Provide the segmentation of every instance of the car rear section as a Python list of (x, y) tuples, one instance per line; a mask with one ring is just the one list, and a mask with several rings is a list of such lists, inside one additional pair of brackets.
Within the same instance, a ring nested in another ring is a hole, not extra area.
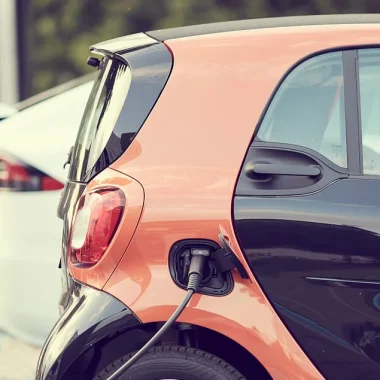
[[(72, 378), (85, 370), (89, 379), (115, 360), (140, 348), (173, 313), (184, 297), (184, 285), (181, 275), (187, 251), (195, 244), (217, 252), (225, 244), (235, 257), (236, 270), (224, 272), (217, 263), (210, 262), (210, 275), (161, 344), (171, 346), (175, 344), (207, 351), (233, 366), (247, 379), (321, 379), (332, 373), (339, 380), (339, 367), (327, 373), (322, 362), (299, 338), (259, 284), (254, 270), (246, 258), (250, 253), (242, 245), (235, 218), (234, 197), (239, 194), (237, 187), (252, 139), (278, 86), (292, 69), (311, 56), (357, 42), (370, 45), (376, 43), (374, 32), (380, 29), (375, 25), (349, 25), (350, 19), (341, 25), (324, 25), (322, 30), (313, 19), (298, 26), (286, 19), (274, 27), (272, 22), (217, 26), (154, 32), (130, 36), (94, 46), (93, 50), (104, 57), (90, 62), (99, 69), (99, 76), (92, 92), (70, 160), (70, 174), (60, 201), (59, 214), (65, 220), (62, 265), (66, 287), (61, 300), (62, 315), (46, 343), (39, 362), (37, 379)], [(244, 208), (239, 208), (239, 219), (244, 220)], [(57, 352), (52, 347), (65, 347)], [(254, 236), (255, 230), (245, 234)]]
[[(70, 165), (69, 175), (58, 208), (58, 216), (64, 220), (62, 267), (63, 267), (63, 291), (60, 303), (62, 309), (66, 308), (70, 277), (67, 274), (68, 259), (73, 258), (67, 250), (72, 226), (74, 207), (89, 183), (88, 191), (93, 183), (95, 192), (100, 177), (105, 178), (110, 188), (114, 190), (129, 184), (129, 188), (122, 189), (128, 194), (127, 201), (123, 192), (118, 205), (121, 211), (114, 231), (110, 231), (111, 236), (119, 226), (121, 218), (125, 219), (132, 212), (134, 216), (134, 223), (128, 223), (131, 236), (142, 212), (144, 192), (139, 182), (131, 177), (127, 177), (109, 167), (127, 149), (136, 155), (140, 152), (129, 146), (145, 121), (163, 89), (171, 71), (172, 59), (170, 51), (162, 44), (143, 34), (139, 34), (93, 46), (92, 50), (100, 59), (92, 58), (98, 72), (98, 76), (89, 99), (81, 124), (76, 142), (70, 153), (68, 161)], [(79, 261), (70, 269), (81, 279), (88, 275), (96, 280), (96, 287), (101, 289), (107, 281), (124, 253), (127, 240), (121, 240), (119, 250), (112, 262), (102, 261), (95, 267), (90, 266), (100, 260), (101, 256), (96, 259), (88, 258), (84, 261), (80, 258), (81, 254), (77, 254)], [(82, 265), (88, 268), (88, 272), (82, 272)], [(79, 231), (80, 219), (75, 230)], [(88, 251), (91, 252), (93, 247), (88, 246)], [(108, 244), (103, 241), (98, 244)], [(97, 269), (104, 264), (103, 269)]]

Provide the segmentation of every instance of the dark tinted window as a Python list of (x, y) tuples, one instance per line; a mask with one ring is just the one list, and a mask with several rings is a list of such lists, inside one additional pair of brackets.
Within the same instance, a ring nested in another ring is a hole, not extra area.
[(99, 172), (118, 158), (122, 151), (121, 146), (121, 139), (113, 133), (114, 128), (125, 101), (131, 82), (131, 71), (127, 64), (118, 60), (105, 59), (103, 62), (103, 67), (99, 74), (89, 98), (82, 120), (77, 139), (73, 152), (72, 163), (70, 170), (70, 177), (74, 178), (78, 177), (82, 179), (87, 178), (93, 173)]
[(169, 77), (172, 65), (172, 55), (164, 44), (154, 44), (147, 47), (126, 51), (113, 59), (105, 58), (87, 105), (70, 162), (69, 180), (79, 182), (88, 182), (101, 171), (112, 164), (129, 146), (149, 115), (161, 93)]

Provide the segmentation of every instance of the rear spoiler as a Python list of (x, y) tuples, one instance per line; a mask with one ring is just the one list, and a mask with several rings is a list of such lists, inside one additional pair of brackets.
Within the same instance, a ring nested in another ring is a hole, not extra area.
[(160, 42), (150, 37), (144, 33), (137, 33), (101, 42), (90, 47), (90, 51), (96, 54), (106, 55), (111, 56), (119, 55), (134, 49), (139, 48), (145, 47), (156, 44), (160, 43)]

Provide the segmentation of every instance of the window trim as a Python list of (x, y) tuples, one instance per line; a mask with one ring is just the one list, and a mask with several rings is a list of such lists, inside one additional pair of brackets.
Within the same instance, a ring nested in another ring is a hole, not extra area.
[[(347, 173), (354, 178), (373, 179), (380, 179), (380, 175), (372, 174), (364, 174), (363, 169), (362, 138), (361, 120), (360, 91), (358, 56), (358, 50), (373, 49), (375, 48), (380, 49), (380, 44), (361, 44), (363, 45), (339, 46), (332, 48), (322, 49), (314, 52), (303, 57), (290, 66), (282, 76), (274, 88), (264, 107), (262, 112), (257, 122), (250, 142), (249, 147), (253, 147), (255, 142), (266, 143), (258, 138), (257, 136), (265, 116), (272, 103), (274, 97), (285, 80), (294, 69), (303, 63), (317, 56), (333, 52), (342, 52), (342, 57), (343, 65), (349, 64), (350, 60), (355, 63), (355, 70), (349, 74), (345, 72), (345, 68), (343, 68), (343, 75), (345, 87), (351, 81), (350, 88), (354, 90), (356, 101), (356, 106), (352, 108), (356, 113), (355, 117), (357, 121), (356, 125), (352, 124), (349, 133), (346, 121), (347, 166)], [(358, 173), (353, 173), (349, 165), (350, 159), (353, 166), (359, 167)], [(297, 146), (298, 151), (303, 151), (306, 147)], [(346, 55), (344, 54), (348, 52), (356, 52), (356, 54)], [(335, 164), (326, 157), (324, 158), (329, 161), (330, 165)], [(348, 135), (350, 135), (350, 150), (348, 141), (349, 139)], [(345, 115), (347, 107), (345, 98)], [(355, 160), (354, 156), (356, 156), (356, 163), (351, 160)], [(248, 154), (249, 148), (245, 154)], [(349, 77), (352, 73), (354, 76)], [(351, 65), (351, 70), (354, 68)]]
[(344, 89), (346, 132), (347, 158), (347, 162), (348, 172), (353, 175), (363, 175), (363, 166), (362, 149), (360, 99), (360, 89), (358, 67), (358, 50), (355, 49), (342, 51), (343, 67)]
[(362, 172), (358, 175), (354, 175), (351, 177), (357, 179), (376, 180), (380, 180), (380, 174), (372, 174), (364, 173), (364, 158), (363, 151), (362, 132), (361, 113), (360, 90), (360, 76), (359, 72), (360, 68), (359, 63), (359, 50), (377, 49), (380, 50), (380, 45), (370, 44), (372, 45), (363, 45), (355, 47), (357, 54), (357, 69), (356, 73), (357, 77), (357, 81), (358, 103), (358, 108), (360, 124), (358, 124), (360, 137), (359, 144), (360, 153), (361, 153), (360, 157), (362, 165)]
[[(345, 85), (345, 75), (343, 63), (344, 63), (344, 53), (347, 51), (357, 50), (356, 47), (338, 47), (334, 48), (323, 49), (312, 53), (303, 57), (297, 61), (285, 72), (276, 85), (267, 102), (256, 125), (249, 147), (254, 147), (256, 143), (265, 144), (269, 144), (268, 146), (276, 143), (269, 141), (263, 141), (258, 136), (261, 127), (270, 107), (271, 106), (276, 95), (285, 81), (291, 73), (301, 65), (313, 58), (325, 55), (326, 54), (337, 52), (342, 54), (343, 82)], [(350, 172), (348, 164), (348, 146), (347, 127), (347, 123), (345, 123), (346, 137), (346, 143), (347, 167), (345, 168), (338, 165), (325, 156), (315, 150), (300, 145), (292, 144), (277, 143), (279, 144), (296, 147), (297, 151), (307, 154), (313, 151), (313, 157), (319, 160), (321, 156), (325, 157), (323, 161), (327, 161), (330, 167), (338, 167), (340, 169), (336, 171), (340, 173), (344, 172), (348, 174), (355, 174)], [(346, 114), (346, 104), (343, 112)]]

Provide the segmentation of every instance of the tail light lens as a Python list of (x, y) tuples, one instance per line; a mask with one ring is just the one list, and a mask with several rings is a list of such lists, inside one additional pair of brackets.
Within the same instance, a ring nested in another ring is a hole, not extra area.
[(22, 191), (26, 192), (31, 191), (37, 191), (60, 190), (65, 186), (62, 183), (47, 175), (41, 171), (31, 166), (11, 155), (4, 152), (0, 152), (0, 190), (15, 191)]
[(118, 227), (124, 211), (125, 205), (125, 198), (124, 194), (120, 189), (114, 188), (104, 188), (86, 194), (81, 197), (78, 203), (78, 208), (73, 221), (70, 239), (69, 249), (71, 262), (75, 264), (79, 264), (94, 265), (101, 259), (110, 244), (115, 233)]

